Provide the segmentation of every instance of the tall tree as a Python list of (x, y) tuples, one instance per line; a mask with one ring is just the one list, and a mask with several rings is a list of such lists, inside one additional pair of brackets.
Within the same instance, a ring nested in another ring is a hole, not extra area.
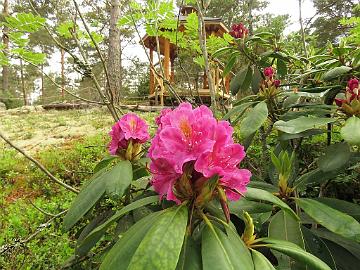
[(355, 5), (358, 4), (358, 0), (313, 0), (313, 3), (316, 10), (316, 17), (315, 21), (310, 26), (315, 29), (314, 34), (318, 36), (318, 41), (319, 45), (324, 45), (328, 40), (332, 42), (336, 42), (336, 40), (339, 36), (346, 35), (348, 31), (348, 27), (340, 24), (339, 20), (343, 18), (348, 18), (352, 16), (360, 16), (359, 11), (354, 10)]
[(259, 20), (259, 18), (255, 13), (264, 9), (268, 5), (268, 1), (264, 0), (212, 0), (206, 12), (206, 16), (209, 16), (222, 18), (225, 23), (230, 28), (232, 24), (242, 22), (246, 24), (251, 27), (255, 28), (256, 24)]
[[(2, 68), (2, 89), (4, 94), (8, 94), (9, 88), (9, 69), (8, 65), (3, 65)], [(7, 55), (8, 57), (9, 44), (8, 29), (4, 24), (3, 29), (3, 34), (2, 38), (3, 44), (3, 51), (6, 57)], [(3, 5), (3, 13), (2, 11), (3, 18), (4, 18), (9, 15), (9, 5), (8, 0), (4, 0)]]
[(108, 50), (107, 69), (109, 78), (108, 87), (111, 92), (114, 99), (115, 103), (119, 103), (120, 99), (121, 83), (121, 49), (120, 34), (120, 30), (117, 26), (117, 23), (120, 17), (120, 8), (121, 0), (111, 0), (110, 17), (109, 33), (108, 42)]

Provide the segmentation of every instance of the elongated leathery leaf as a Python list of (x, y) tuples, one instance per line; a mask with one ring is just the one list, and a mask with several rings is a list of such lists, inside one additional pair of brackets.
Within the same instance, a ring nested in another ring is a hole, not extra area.
[(255, 107), (248, 111), (248, 112), (245, 117), (241, 122), (240, 125), (240, 135), (242, 139), (244, 139), (248, 137), (254, 133), (263, 125), (266, 120), (268, 116), (268, 111), (267, 104), (264, 102), (259, 102)]
[(131, 259), (134, 254), (140, 243), (143, 239), (146, 234), (154, 224), (155, 222), (164, 211), (160, 212), (156, 212), (144, 218), (131, 227), (117, 242), (108, 253), (105, 258), (100, 267), (100, 270), (127, 270)]
[(106, 221), (104, 223), (97, 227), (88, 234), (80, 243), (78, 247), (79, 250), (83, 250), (83, 253), (89, 251), (97, 242), (102, 236), (110, 225), (124, 215), (131, 211), (146, 205), (157, 202), (159, 198), (156, 194), (156, 196), (147, 197), (142, 199), (140, 199), (124, 207), (118, 211)]
[(275, 270), (275, 269), (268, 259), (261, 253), (255, 250), (251, 250), (252, 257), (254, 265), (254, 270)]
[[(270, 238), (288, 241), (293, 243), (299, 246), (304, 249), (305, 248), (304, 243), (302, 232), (300, 228), (300, 222), (287, 212), (283, 210), (281, 210), (273, 216), (270, 222), (268, 229), (268, 235)], [(278, 259), (279, 263), (281, 262), (292, 269), (308, 269), (303, 265), (293, 261), (290, 257), (279, 253), (274, 253)]]
[(196, 243), (191, 236), (186, 236), (184, 242), (180, 256), (178, 262), (176, 269), (177, 270), (189, 270), (187, 269), (196, 270), (202, 270), (202, 264), (201, 257), (200, 248), (199, 244)]
[(103, 174), (97, 174), (97, 177), (94, 177), (94, 179), (90, 180), (90, 183), (86, 183), (81, 191), (74, 200), (71, 205), (67, 213), (64, 218), (64, 230), (68, 230), (86, 214), (95, 204), (105, 192), (105, 185), (103, 181)]
[(288, 205), (278, 198), (269, 192), (261, 189), (253, 188), (249, 188), (248, 186), (247, 191), (245, 194), (245, 198), (253, 200), (260, 200), (270, 202), (278, 206), (292, 215), (297, 219), (299, 219), (297, 215), (294, 212)]
[(299, 206), (312, 218), (317, 222), (329, 230), (344, 237), (355, 241), (360, 242), (360, 223), (358, 222), (352, 217), (328, 206), (318, 201), (311, 199), (299, 198), (295, 200)]
[(263, 237), (262, 242), (266, 243), (266, 246), (270, 248), (285, 254), (295, 259), (300, 262), (302, 262), (306, 265), (308, 265), (311, 270), (331, 270), (331, 268), (325, 263), (318, 258), (311, 254), (307, 252), (298, 246), (290, 242), (286, 241), (268, 238), (264, 238)]
[(238, 270), (240, 265), (244, 269), (253, 269), (253, 265), (250, 254), (247, 248), (238, 235), (234, 235), (235, 233), (230, 231), (231, 229), (227, 230), (228, 235), (215, 226), (208, 225), (203, 229), (202, 236), (202, 249), (203, 269), (220, 270)]
[(118, 162), (110, 171), (108, 171), (104, 176), (104, 183), (106, 186), (106, 191), (109, 195), (117, 197), (121, 197), (130, 184), (133, 178), (132, 166), (130, 162), (131, 161), (126, 160)]
[(280, 120), (276, 122), (275, 121), (274, 127), (277, 129), (286, 133), (292, 134), (296, 134), (304, 131), (326, 125), (327, 123), (331, 123), (336, 121), (335, 119), (329, 118), (306, 117), (305, 117), (300, 117), (295, 119), (287, 121)]
[(160, 270), (174, 270), (177, 264), (183, 243), (187, 224), (188, 216), (187, 206), (181, 205), (168, 209), (165, 213), (160, 216), (158, 220), (148, 232), (140, 244), (129, 264), (128, 270), (141, 270), (145, 269)]

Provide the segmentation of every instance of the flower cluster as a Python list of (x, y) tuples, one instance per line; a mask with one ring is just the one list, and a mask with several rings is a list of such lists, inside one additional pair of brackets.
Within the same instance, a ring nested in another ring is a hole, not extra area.
[(141, 150), (141, 145), (150, 139), (150, 136), (148, 132), (148, 126), (144, 120), (140, 118), (135, 114), (129, 113), (123, 116), (112, 128), (109, 134), (111, 136), (111, 140), (108, 147), (111, 155), (119, 155), (122, 159), (132, 160), (137, 158)]
[(335, 102), (341, 109), (344, 112), (348, 115), (351, 116), (353, 115), (360, 116), (360, 92), (359, 81), (354, 78), (349, 80), (346, 89), (345, 95), (345, 99), (335, 98)]
[(278, 89), (281, 83), (281, 81), (275, 78), (276, 73), (273, 67), (269, 66), (271, 67), (268, 67), (264, 68), (263, 73), (265, 77), (265, 79), (262, 83), (260, 89), (260, 95), (265, 97), (268, 98), (273, 97), (278, 93)]
[(248, 35), (249, 31), (242, 23), (238, 23), (240, 24), (236, 24), (232, 25), (231, 30), (229, 33), (231, 36), (237, 39), (241, 39), (246, 37)]
[(201, 106), (195, 109), (188, 103), (181, 103), (175, 110), (165, 109), (156, 120), (158, 128), (149, 150), (150, 164), (150, 170), (153, 176), (151, 182), (155, 190), (160, 196), (179, 203), (186, 200), (194, 200), (200, 204), (210, 200), (216, 196), (233, 200), (239, 199), (242, 192), (246, 192), (246, 186), (250, 179), (251, 173), (245, 169), (238, 169), (238, 165), (245, 156), (244, 147), (234, 142), (232, 138), (233, 129), (227, 121), (217, 121), (207, 106)]

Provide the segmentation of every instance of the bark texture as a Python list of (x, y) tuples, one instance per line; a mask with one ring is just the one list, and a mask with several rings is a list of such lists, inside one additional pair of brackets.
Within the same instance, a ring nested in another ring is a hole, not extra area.
[(120, 17), (120, 8), (121, 0), (111, 0), (110, 19), (109, 38), (109, 42), (107, 62), (107, 68), (109, 77), (109, 81), (107, 86), (109, 92), (111, 92), (115, 104), (119, 104), (120, 100), (121, 92), (121, 49), (120, 30), (117, 26), (117, 23)]

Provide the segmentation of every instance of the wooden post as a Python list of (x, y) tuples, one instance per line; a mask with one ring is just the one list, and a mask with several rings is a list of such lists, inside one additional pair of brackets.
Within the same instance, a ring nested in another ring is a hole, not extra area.
[(217, 92), (219, 88), (220, 78), (220, 71), (218, 66), (216, 66), (215, 75), (215, 89)]
[(173, 56), (171, 59), (171, 67), (170, 82), (173, 83), (174, 83), (175, 80), (174, 75), (174, 63), (175, 59)]
[[(164, 39), (164, 68), (165, 78), (166, 80), (170, 80), (170, 69), (169, 71), (170, 65), (170, 42), (168, 39)], [(163, 86), (161, 89), (160, 100), (160, 105), (163, 106), (164, 104), (164, 90)]]
[(149, 81), (150, 87), (150, 95), (154, 93), (155, 91), (155, 85), (154, 74), (153, 67), (154, 69), (153, 62), (153, 48), (150, 48), (150, 83)]
[(230, 77), (228, 74), (225, 78), (225, 84), (226, 94), (229, 94), (230, 86)]
[(206, 72), (204, 72), (203, 79), (203, 89), (207, 89), (208, 87), (208, 82)]

